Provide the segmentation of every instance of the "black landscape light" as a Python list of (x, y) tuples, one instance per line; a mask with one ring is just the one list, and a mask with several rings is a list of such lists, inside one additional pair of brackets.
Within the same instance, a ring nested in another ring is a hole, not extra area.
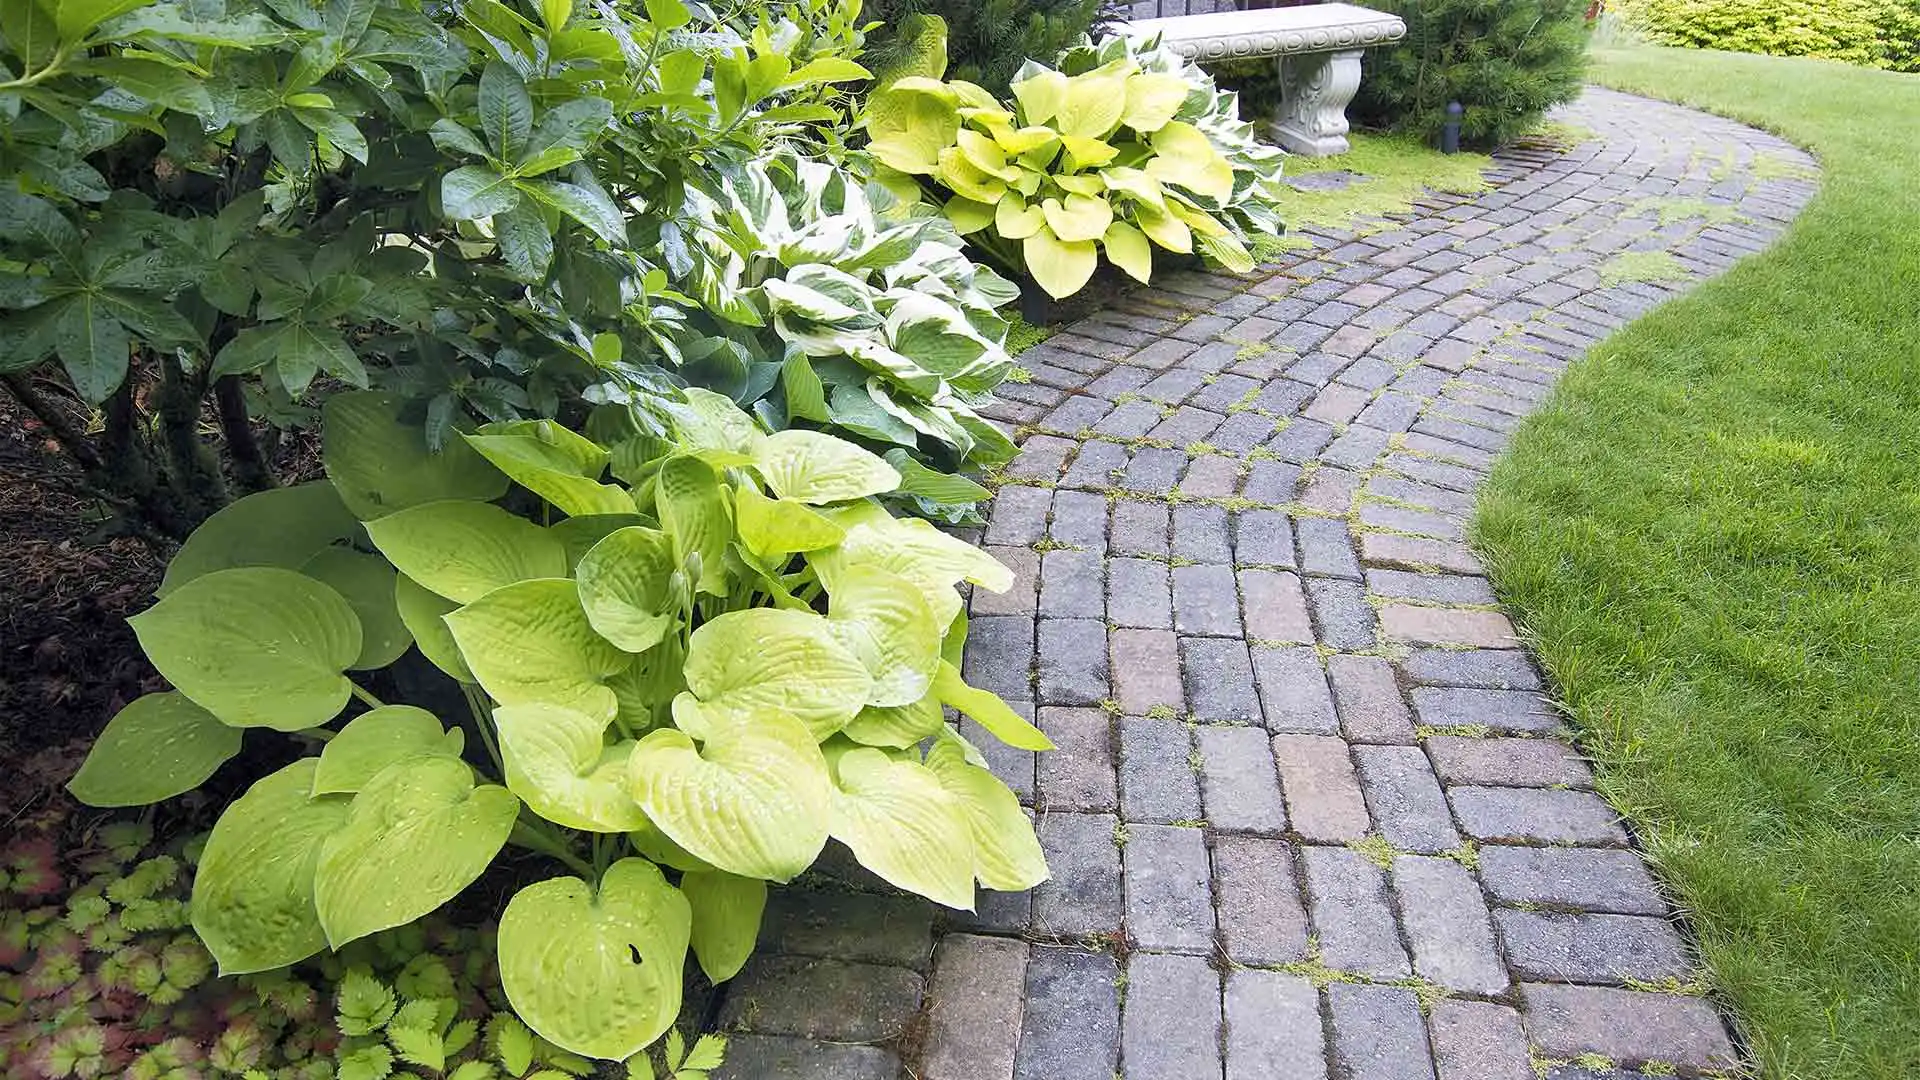
[(1443, 154), (1456, 154), (1459, 149), (1461, 125), (1461, 119), (1464, 113), (1464, 106), (1459, 101), (1451, 101), (1445, 106), (1446, 120), (1443, 126), (1440, 149)]

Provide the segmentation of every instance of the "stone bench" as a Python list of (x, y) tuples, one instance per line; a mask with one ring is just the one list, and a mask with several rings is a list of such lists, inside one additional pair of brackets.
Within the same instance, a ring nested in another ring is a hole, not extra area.
[(1283, 95), (1271, 128), (1274, 139), (1287, 150), (1306, 156), (1323, 157), (1348, 151), (1346, 108), (1360, 85), (1362, 52), (1366, 47), (1394, 43), (1406, 35), (1406, 24), (1397, 16), (1343, 3), (1247, 11), (1229, 11), (1137, 20), (1117, 25), (1115, 31), (1133, 37), (1160, 37), (1170, 47), (1200, 63), (1277, 56)]

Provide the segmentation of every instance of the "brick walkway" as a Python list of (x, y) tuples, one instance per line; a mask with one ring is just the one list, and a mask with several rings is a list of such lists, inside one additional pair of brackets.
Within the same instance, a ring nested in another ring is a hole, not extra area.
[[(1810, 159), (1772, 136), (1688, 110), (1595, 89), (1560, 118), (1596, 134), (1569, 153), (1526, 150), (1500, 156), (1491, 194), (1436, 200), (1384, 233), (1334, 237), (1246, 279), (1192, 274), (1140, 291), (1023, 355), (1032, 383), (1007, 386), (1000, 417), (1026, 432), (983, 539), (1020, 577), (1012, 593), (973, 598), (968, 678), (1036, 709), (1058, 752), (997, 755), (996, 767), (1034, 807), (1055, 878), (1032, 895), (985, 894), (977, 917), (935, 916), (923, 903), (841, 891), (783, 896), (761, 955), (737, 982), (720, 1016), (735, 1037), (732, 1076), (848, 1080), (1534, 1080), (1592, 1080), (1729, 1068), (1739, 1055), (1714, 1007), (1685, 992), (1696, 972), (1686, 939), (1615, 814), (1600, 797), (1463, 535), (1476, 484), (1565, 363), (1624, 322), (1768, 243), (1815, 190)], [(1637, 283), (1651, 264), (1687, 279)]]

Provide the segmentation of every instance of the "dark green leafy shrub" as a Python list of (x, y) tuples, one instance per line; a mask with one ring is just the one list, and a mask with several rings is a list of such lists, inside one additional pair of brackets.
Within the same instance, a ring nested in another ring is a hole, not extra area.
[[(869, 37), (870, 66), (882, 74), (926, 55), (935, 40), (945, 39), (946, 70), (912, 70), (904, 73), (957, 79), (975, 83), (997, 94), (1005, 93), (1022, 64), (1030, 58), (1050, 64), (1084, 35), (1097, 31), (1105, 20), (1114, 17), (1114, 5), (1106, 0), (868, 0), (864, 14), (882, 24)], [(927, 21), (930, 16), (944, 21), (938, 28)]]
[(1806, 56), (1906, 71), (1920, 70), (1920, 3), (1915, 0), (1615, 0), (1613, 9), (1639, 34), (1658, 44), (1788, 56)]
[(1367, 50), (1360, 88), (1348, 114), (1356, 123), (1408, 132), (1429, 139), (1437, 138), (1446, 120), (1445, 106), (1455, 100), (1465, 106), (1461, 138), (1466, 145), (1485, 148), (1502, 145), (1525, 133), (1552, 106), (1572, 100), (1584, 85), (1587, 0), (1385, 0), (1369, 6), (1401, 15), (1409, 25), (1406, 39), (1396, 45)]

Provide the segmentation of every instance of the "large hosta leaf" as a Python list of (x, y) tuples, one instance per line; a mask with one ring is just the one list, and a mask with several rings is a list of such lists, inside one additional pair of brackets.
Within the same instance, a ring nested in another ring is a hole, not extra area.
[(698, 590), (718, 596), (726, 592), (724, 552), (733, 533), (728, 492), (711, 466), (695, 457), (679, 456), (661, 465), (654, 499), (662, 527), (672, 540), (675, 559), (686, 566), (698, 555)]
[(974, 875), (985, 888), (1003, 891), (1018, 891), (1034, 888), (1050, 875), (1032, 823), (1007, 785), (986, 769), (970, 762), (957, 736), (937, 740), (928, 753), (925, 765), (962, 805), (974, 840)]
[(1068, 242), (1057, 237), (1050, 227), (1042, 227), (1024, 239), (1022, 253), (1026, 267), (1036, 283), (1051, 296), (1057, 299), (1072, 295), (1084, 287), (1096, 268), (1098, 260), (1095, 244), (1090, 240)]
[(222, 508), (196, 528), (169, 563), (157, 595), (163, 597), (193, 579), (215, 571), (250, 566), (267, 566), (296, 569), (323, 549), (351, 542), (360, 532), (360, 525), (331, 482), (319, 481), (250, 494)]
[(546, 702), (580, 710), (594, 716), (611, 715), (615, 707), (614, 695), (603, 682), (630, 662), (630, 657), (595, 632), (583, 609), (575, 583), (568, 579), (535, 579), (503, 587), (444, 617), (462, 654), (479, 683), (499, 703)]
[(666, 881), (658, 868), (641, 858), (621, 859), (605, 872), (597, 890), (577, 877), (557, 877), (519, 890), (501, 917), (497, 945), (502, 986), (515, 1012), (541, 1037), (566, 1050), (593, 1058), (620, 1060), (639, 1052), (666, 1031), (680, 1011), (683, 966), (691, 932), (691, 911), (685, 898)]
[(336, 716), (351, 694), (351, 683), (342, 673), (358, 659), (363, 644), (360, 623), (349, 603), (335, 590), (298, 572), (268, 567), (249, 567), (213, 572), (189, 581), (146, 611), (129, 620), (148, 658), (176, 689), (229, 724), (293, 731), (320, 725)]
[(611, 720), (540, 702), (498, 707), (493, 713), (508, 787), (541, 817), (567, 827), (596, 832), (623, 832), (643, 828), (648, 821), (626, 789), (626, 767), (634, 742), (608, 745), (604, 737)]
[(856, 566), (834, 578), (828, 624), (839, 639), (865, 666), (874, 680), (866, 704), (880, 706), (905, 706), (920, 701), (927, 694), (940, 660), (942, 629), (919, 587), (899, 576), (876, 566)]
[(377, 556), (345, 548), (336, 547), (322, 550), (300, 566), (300, 572), (331, 587), (347, 600), (359, 621), (362, 631), (362, 646), (359, 654), (349, 667), (355, 670), (371, 670), (385, 667), (399, 658), (412, 643), (412, 636), (397, 608), (395, 597), (396, 575), (388, 561)]
[(388, 766), (399, 760), (421, 755), (460, 758), (464, 745), (464, 733), (458, 728), (448, 731), (432, 713), (414, 706), (390, 705), (370, 710), (348, 722), (322, 749), (314, 777), (313, 795), (358, 792)]
[(684, 874), (679, 885), (692, 910), (691, 945), (705, 975), (715, 985), (735, 976), (751, 955), (758, 938), (768, 892), (766, 881), (715, 871), (697, 871)]
[(361, 518), (372, 519), (420, 503), (444, 499), (494, 500), (508, 489), (508, 478), (459, 440), (451, 439), (437, 451), (429, 449), (423, 425), (400, 420), (404, 401), (378, 391), (356, 391), (330, 395), (323, 409), (323, 454), (327, 472), (348, 507)]
[(342, 796), (310, 796), (317, 760), (307, 757), (260, 780), (222, 813), (208, 840), (194, 877), (191, 906), (193, 927), (226, 976), (284, 967), (319, 952), (327, 943), (314, 903), (314, 872), (318, 847), (344, 824), (351, 800)]
[(578, 590), (587, 618), (598, 633), (623, 650), (637, 654), (653, 647), (680, 621), (679, 600), (671, 583), (678, 566), (670, 537), (657, 529), (630, 527), (611, 532), (583, 557), (577, 569)]
[(1154, 72), (1141, 72), (1130, 76), (1126, 82), (1126, 98), (1121, 121), (1128, 127), (1145, 135), (1157, 131), (1174, 117), (1193, 88), (1185, 79), (1173, 74)]
[(1199, 129), (1180, 121), (1171, 121), (1149, 136), (1156, 155), (1146, 164), (1146, 172), (1164, 183), (1182, 186), (1197, 194), (1223, 203), (1233, 195), (1233, 167)]
[(974, 853), (972, 832), (963, 803), (945, 788), (935, 774), (916, 761), (896, 760), (877, 748), (855, 748), (844, 753), (838, 761), (838, 783), (833, 799), (831, 836), (850, 847), (861, 864), (890, 883), (952, 908), (973, 910)]
[(930, 692), (925, 698), (907, 705), (886, 707), (870, 705), (862, 709), (840, 733), (862, 745), (892, 748), (908, 748), (941, 730), (944, 723), (940, 700)]
[(963, 607), (954, 585), (963, 579), (997, 593), (1012, 587), (1012, 572), (987, 553), (943, 532), (922, 519), (894, 519), (878, 508), (862, 508), (838, 518), (849, 527), (846, 538), (837, 547), (809, 555), (809, 561), (832, 592), (836, 583), (856, 566), (869, 565), (894, 573), (920, 587), (939, 626), (945, 628)]
[(948, 660), (942, 660), (934, 681), (933, 691), (942, 702), (971, 717), (990, 733), (1008, 745), (1021, 749), (1040, 751), (1054, 749), (1054, 744), (1040, 729), (1014, 711), (992, 692), (973, 687), (965, 683), (958, 668)]
[(649, 733), (636, 745), (629, 762), (629, 788), (655, 826), (689, 853), (715, 867), (744, 876), (786, 883), (810, 866), (826, 842), (830, 814), (831, 784), (825, 761), (812, 734), (796, 718), (769, 710), (751, 718), (711, 723), (699, 748), (682, 730), (662, 729)]
[(1114, 75), (1089, 72), (1068, 78), (1064, 94), (1055, 112), (1054, 125), (1062, 134), (1102, 140), (1118, 126), (1127, 103), (1125, 80)]
[(314, 876), (314, 902), (329, 943), (335, 948), (372, 933), (408, 923), (440, 907), (479, 876), (503, 847), (519, 810), (520, 801), (502, 786), (474, 784), (472, 770), (463, 762), (443, 755), (406, 758), (377, 773), (352, 800), (345, 822), (322, 843)]
[(1152, 268), (1152, 252), (1150, 243), (1144, 234), (1126, 222), (1115, 219), (1108, 227), (1103, 237), (1103, 246), (1108, 260), (1143, 284), (1150, 280)]
[(224, 723), (177, 692), (146, 694), (119, 711), (106, 725), (66, 788), (81, 802), (94, 807), (136, 806), (154, 803), (194, 789), (241, 749), (242, 731)]
[(631, 497), (623, 488), (599, 482), (609, 460), (608, 451), (552, 420), (538, 420), (484, 425), (478, 433), (464, 436), (466, 442), (501, 471), (570, 516), (629, 513), (635, 509)]
[(1070, 242), (1094, 240), (1102, 238), (1113, 219), (1112, 210), (1105, 198), (1070, 193), (1063, 202), (1050, 198), (1043, 201), (1042, 210), (1048, 226), (1061, 241)]
[(844, 528), (797, 500), (768, 498), (750, 484), (743, 484), (735, 489), (735, 525), (740, 541), (754, 554), (766, 559), (796, 552), (819, 550), (837, 543), (844, 537)]
[(768, 437), (760, 446), (757, 468), (775, 495), (815, 505), (857, 499), (890, 491), (899, 485), (899, 474), (881, 458), (853, 444), (827, 434), (791, 428)]
[(448, 676), (465, 683), (477, 682), (462, 656), (458, 645), (443, 617), (461, 606), (421, 586), (403, 574), (398, 576), (395, 585), (395, 598), (397, 610), (413, 637), (415, 645), (425, 657)]
[(461, 500), (444, 500), (421, 504), (368, 523), (367, 528), (372, 541), (395, 567), (418, 584), (457, 603), (469, 603), (500, 587), (527, 579), (562, 577), (569, 571), (563, 543), (544, 528), (490, 503)]
[(791, 714), (820, 740), (838, 730), (868, 701), (874, 681), (860, 658), (843, 645), (826, 619), (807, 611), (760, 608), (722, 614), (704, 624), (693, 634), (685, 669), (688, 688), (704, 705), (703, 713), (755, 718), (764, 713)]
[(884, 164), (905, 173), (923, 174), (933, 172), (940, 151), (953, 143), (960, 124), (954, 92), (936, 80), (918, 77), (902, 78), (868, 100), (867, 117), (871, 153)]

